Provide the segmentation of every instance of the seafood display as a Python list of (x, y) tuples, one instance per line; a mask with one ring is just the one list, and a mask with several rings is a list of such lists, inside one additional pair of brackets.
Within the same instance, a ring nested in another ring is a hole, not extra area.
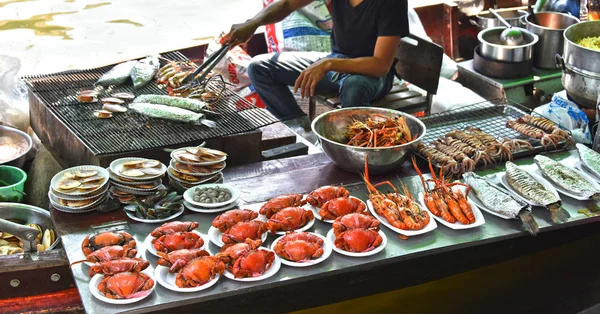
[(28, 148), (28, 143), (26, 139), (22, 137), (4, 136), (0, 136), (0, 164), (12, 160), (26, 152)]
[(270, 232), (274, 234), (280, 231), (291, 231), (299, 229), (303, 227), (307, 224), (314, 219), (314, 213), (310, 210), (299, 207), (287, 207), (280, 210), (271, 216), (268, 221), (268, 228)]
[(542, 184), (527, 172), (521, 169), (515, 164), (509, 161), (507, 161), (505, 167), (506, 181), (511, 188), (524, 198), (530, 200), (547, 208), (551, 213), (552, 222), (561, 223), (566, 221), (571, 216), (561, 207), (562, 203), (559, 197), (550, 191)]
[(179, 232), (189, 232), (199, 227), (199, 223), (195, 222), (188, 222), (174, 221), (172, 222), (164, 223), (164, 224), (156, 228), (150, 233), (153, 238), (158, 238), (164, 235), (167, 235)]
[[(0, 229), (0, 256), (16, 254), (20, 253), (24, 253), (22, 240), (11, 234), (7, 232), (2, 232)], [(54, 230), (50, 229), (43, 229), (41, 225), (33, 223), (26, 224), (26, 226), (36, 229), (40, 231), (35, 240), (36, 248), (38, 253), (44, 252), (49, 249), (56, 239), (55, 236)]]
[(83, 252), (86, 257), (93, 253), (95, 251), (103, 248), (109, 246), (122, 246), (125, 248), (136, 249), (136, 242), (134, 238), (128, 233), (124, 231), (120, 231), (118, 232), (104, 232), (90, 236), (91, 235), (86, 236), (81, 246)]
[(284, 195), (280, 195), (276, 197), (271, 199), (260, 207), (259, 214), (267, 216), (265, 217), (270, 218), (276, 213), (284, 208), (301, 206), (305, 204), (305, 201), (302, 200), (303, 197), (302, 194), (288, 194)]
[[(389, 224), (396, 228), (403, 230), (420, 230), (426, 227), (430, 221), (430, 217), (428, 213), (422, 209), (405, 187), (404, 188), (405, 195), (399, 193), (395, 186), (389, 181), (384, 182), (374, 185), (370, 182), (368, 170), (368, 155), (365, 159), (365, 172), (363, 178), (369, 192), (369, 200), (372, 202), (375, 212), (385, 218)], [(375, 186), (386, 184), (392, 187), (394, 193), (381, 193)]]
[(181, 269), (177, 275), (175, 281), (176, 285), (181, 288), (186, 288), (197, 287), (205, 284), (216, 277), (217, 274), (222, 274), (225, 270), (225, 265), (219, 258), (212, 256), (200, 256), (202, 257), (197, 257), (187, 262)]
[(57, 210), (70, 213), (76, 213), (85, 212), (93, 210), (103, 202), (106, 198), (105, 192), (109, 187), (108, 183), (109, 176), (105, 168), (94, 166), (78, 166), (61, 171), (52, 178), (48, 194), (50, 204)]
[(278, 256), (286, 260), (300, 263), (321, 257), (324, 253), (323, 247), (324, 243), (324, 240), (308, 232), (300, 232), (298, 233), (290, 232), (277, 241), (273, 249)]
[(172, 183), (177, 182), (175, 183), (187, 189), (205, 183), (216, 183), (222, 180), (222, 176), (221, 172), (225, 169), (227, 156), (226, 153), (218, 150), (202, 147), (189, 147), (177, 149), (171, 153), (171, 161), (168, 169), (168, 173)]
[(233, 265), (231, 267), (231, 272), (235, 278), (256, 277), (260, 276), (270, 269), (275, 259), (275, 254), (271, 251), (259, 248), (240, 254), (238, 258), (233, 261)]
[(133, 258), (137, 255), (137, 250), (127, 247), (116, 245), (111, 246), (107, 246), (100, 249), (94, 251), (86, 257), (86, 259), (81, 260), (71, 263), (71, 266), (80, 263), (87, 262), (92, 263), (96, 263), (119, 259), (124, 257), (128, 257)]
[(182, 267), (192, 260), (199, 257), (206, 256), (211, 256), (206, 250), (194, 249), (180, 249), (167, 253), (161, 251), (157, 251), (157, 254), (161, 257), (157, 260), (157, 264), (162, 266), (169, 267), (169, 272), (174, 273), (178, 272)]
[(150, 263), (148, 261), (138, 258), (131, 258), (125, 257), (119, 259), (99, 262), (90, 266), (89, 272), (89, 276), (92, 277), (97, 274), (110, 275), (114, 275), (121, 272), (140, 272), (149, 267)]
[(582, 176), (573, 170), (565, 166), (561, 163), (542, 155), (537, 155), (533, 158), (541, 172), (555, 184), (560, 187), (575, 194), (580, 195), (586, 198), (598, 200), (600, 199), (600, 190), (598, 189), (590, 182)]
[(159, 161), (150, 159), (140, 159), (138, 160), (131, 160), (123, 162), (120, 169), (116, 170), (116, 174), (127, 177), (139, 178), (144, 177), (149, 177), (153, 178), (164, 174), (164, 172), (160, 169), (162, 165)]
[(519, 119), (507, 121), (506, 126), (513, 129), (518, 132), (527, 137), (539, 140), (542, 146), (547, 147), (552, 146), (556, 148), (557, 144), (563, 141), (572, 141), (571, 137), (569, 133), (561, 129), (553, 122), (547, 119), (528, 115), (525, 115)]
[(113, 275), (109, 275), (104, 277), (97, 287), (100, 292), (105, 296), (112, 299), (126, 299), (139, 298), (150, 293), (155, 284), (154, 280), (144, 273), (138, 272), (120, 272)]
[(400, 116), (393, 118), (377, 114), (373, 114), (364, 121), (359, 121), (355, 119), (353, 123), (348, 128), (346, 135), (349, 140), (345, 144), (353, 146), (374, 148), (381, 147), (387, 147), (405, 144), (412, 141), (417, 135), (413, 137), (404, 117)]
[(76, 172), (65, 172), (62, 179), (57, 183), (57, 188), (60, 193), (67, 193), (77, 191), (84, 192), (97, 189), (106, 181), (105, 178), (99, 175), (97, 170), (80, 170)]
[(320, 209), (319, 214), (322, 220), (334, 220), (339, 217), (352, 213), (367, 213), (366, 204), (360, 200), (354, 197), (339, 197), (326, 202)]
[(473, 192), (486, 208), (500, 215), (515, 219), (520, 219), (522, 222), (525, 229), (533, 235), (537, 234), (539, 228), (531, 213), (531, 207), (526, 203), (521, 200), (511, 196), (510, 194), (502, 190), (484, 178), (472, 172), (466, 172), (462, 176), (466, 184), (468, 184)]
[(340, 197), (350, 197), (350, 192), (343, 187), (339, 186), (322, 186), (313, 191), (308, 194), (306, 201), (311, 205), (320, 208), (326, 204), (327, 202)]
[(600, 177), (600, 154), (584, 145), (577, 142), (576, 146), (580, 159), (585, 167), (595, 174), (598, 177)]
[(257, 220), (251, 220), (249, 221), (241, 221), (237, 223), (223, 233), (222, 240), (223, 243), (228, 244), (243, 242), (247, 239), (256, 240), (261, 238), (263, 233), (267, 232), (268, 228), (268, 224), (265, 222)]
[(197, 66), (194, 62), (190, 61), (169, 61), (166, 65), (159, 69), (157, 76), (157, 82), (160, 84), (165, 84), (171, 88), (175, 88), (179, 87), (184, 78), (196, 70)]
[(246, 221), (250, 221), (258, 218), (259, 213), (251, 210), (245, 209), (234, 209), (221, 214), (216, 217), (212, 222), (212, 226), (218, 229), (222, 232), (226, 231), (235, 225), (240, 222)]
[(168, 191), (163, 189), (149, 196), (143, 197), (145, 198), (134, 197), (129, 205), (125, 206), (124, 209), (128, 214), (141, 219), (152, 220), (159, 220), (167, 218), (177, 214), (183, 211), (183, 196), (179, 195), (174, 191), (169, 193)]
[(132, 70), (130, 74), (133, 84), (134, 88), (140, 88), (142, 87), (154, 79), (155, 74), (157, 73), (160, 66), (159, 60), (158, 56), (149, 56), (136, 63)]
[(116, 85), (125, 83), (130, 77), (132, 71), (135, 66), (139, 61), (132, 60), (119, 64), (115, 66), (110, 70), (101, 76), (96, 83), (96, 85), (100, 85), (104, 87), (107, 87), (111, 85)]
[[(458, 222), (464, 225), (473, 224), (476, 220), (473, 210), (467, 199), (467, 196), (470, 190), (469, 186), (463, 183), (457, 182), (446, 182), (441, 170), (438, 178), (433, 169), (431, 162), (429, 163), (432, 179), (425, 180), (413, 157), (412, 163), (420, 178), (424, 191), (424, 202), (430, 212), (434, 215), (442, 218), (449, 223), (453, 223)], [(452, 186), (465, 186), (467, 191), (463, 194), (460, 189), (453, 189)], [(432, 189), (428, 182), (433, 182), (434, 186)]]
[(200, 203), (219, 203), (227, 201), (231, 199), (232, 195), (230, 190), (222, 187), (216, 186), (218, 187), (195, 188), (193, 200)]
[(197, 233), (193, 232), (177, 232), (169, 234), (160, 236), (160, 237), (152, 239), (152, 243), (157, 252), (161, 252), (168, 253), (179, 250), (184, 249), (198, 249), (204, 247), (204, 241), (201, 236)]
[(368, 252), (373, 250), (383, 243), (383, 237), (378, 233), (379, 229), (379, 221), (373, 217), (366, 215), (357, 213), (353, 213), (337, 218), (332, 225), (335, 237), (334, 245), (338, 248), (350, 252), (357, 253)]

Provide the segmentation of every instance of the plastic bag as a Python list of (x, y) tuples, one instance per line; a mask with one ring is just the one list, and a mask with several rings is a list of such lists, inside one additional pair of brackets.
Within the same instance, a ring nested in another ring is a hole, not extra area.
[[(485, 99), (476, 93), (456, 82), (440, 76), (437, 93), (433, 96), (431, 110), (432, 114), (446, 111), (481, 102), (485, 101)], [(418, 91), (424, 94), (424, 91)], [(456, 96), (460, 94), (460, 98)]]
[(24, 83), (18, 78), (18, 74), (20, 67), (20, 59), (5, 55), (0, 55), (0, 124), (7, 125), (18, 129), (27, 132), (29, 127), (29, 106), (27, 89)]
[[(246, 51), (239, 46), (237, 46), (227, 52), (225, 57), (217, 64), (212, 72), (222, 75), (225, 81), (231, 84), (232, 89), (238, 91), (251, 84), (250, 79), (247, 73), (248, 67), (251, 61), (251, 58)], [(207, 50), (207, 57), (213, 54), (221, 48), (220, 39), (224, 34), (221, 34), (217, 40), (209, 43)]]
[(565, 93), (557, 93), (552, 98), (550, 103), (540, 106), (534, 109), (535, 112), (551, 120), (556, 123), (562, 128), (571, 131), (571, 135), (576, 143), (591, 144), (592, 140), (589, 124), (589, 120), (584, 112), (574, 103), (568, 100)]
[(598, 128), (598, 124), (600, 123), (600, 91), (599, 91), (597, 100), (596, 109), (596, 120), (595, 129), (596, 127), (594, 139), (592, 147), (596, 152), (600, 152), (600, 128)]

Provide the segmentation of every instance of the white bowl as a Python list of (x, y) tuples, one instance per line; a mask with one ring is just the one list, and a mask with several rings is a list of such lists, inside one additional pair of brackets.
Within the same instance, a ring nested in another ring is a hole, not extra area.
[[(210, 208), (218, 208), (226, 206), (237, 201), (241, 195), (240, 191), (232, 186), (225, 184), (216, 184), (203, 184), (189, 189), (184, 192), (183, 196), (185, 201), (186, 201), (192, 205), (197, 207)], [(228, 189), (231, 193), (231, 198), (226, 201), (218, 203), (203, 203), (194, 201), (193, 197), (196, 189), (198, 188), (202, 189), (203, 188), (214, 188), (217, 187)]]
[(375, 255), (383, 250), (387, 244), (387, 238), (383, 231), (379, 230), (378, 232), (382, 238), (382, 242), (379, 246), (372, 250), (367, 252), (362, 252), (358, 253), (354, 252), (350, 252), (337, 248), (334, 243), (335, 239), (334, 231), (332, 228), (327, 234), (327, 239), (331, 242), (333, 250), (340, 254), (352, 257), (363, 257)]
[[(310, 233), (310, 234), (320, 238), (324, 241), (322, 248), (324, 252), (319, 258), (305, 261), (303, 262), (295, 262), (287, 260), (281, 256), (281, 263), (288, 266), (297, 267), (306, 267), (318, 264), (322, 262), (328, 258), (331, 254), (333, 250), (333, 244), (330, 240), (323, 236), (315, 233)], [(270, 248), (273, 250), (275, 246), (284, 236), (284, 235), (274, 240)]]

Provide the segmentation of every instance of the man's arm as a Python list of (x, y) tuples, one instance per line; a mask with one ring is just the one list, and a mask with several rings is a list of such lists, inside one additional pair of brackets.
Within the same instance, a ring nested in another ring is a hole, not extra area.
[(231, 44), (231, 48), (248, 41), (252, 36), (258, 27), (265, 25), (276, 23), (281, 21), (293, 12), (311, 3), (314, 0), (280, 0), (271, 4), (260, 11), (257, 15), (243, 23), (239, 24), (234, 24), (231, 28), (230, 32), (222, 39), (222, 44)]
[(384, 77), (389, 71), (395, 58), (395, 53), (401, 39), (401, 36), (379, 36), (376, 42), (373, 56), (349, 59), (339, 59), (335, 58), (327, 59), (323, 59), (315, 63), (301, 73), (294, 86), (294, 92), (301, 89), (301, 97), (310, 96), (314, 96), (316, 86), (318, 82), (328, 71), (332, 71), (341, 73), (356, 74), (378, 77)]

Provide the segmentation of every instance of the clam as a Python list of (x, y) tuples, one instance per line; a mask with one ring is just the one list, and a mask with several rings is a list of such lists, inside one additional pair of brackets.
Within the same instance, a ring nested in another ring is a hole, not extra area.
[(157, 185), (153, 184), (145, 184), (141, 185), (138, 185), (137, 188), (140, 189), (152, 189), (156, 188)]
[(188, 148), (187, 147), (186, 152), (194, 155), (197, 155), (199, 151), (197, 148)]
[(101, 176), (92, 176), (94, 177), (89, 177), (82, 180), (81, 182), (86, 183), (93, 183), (97, 182), (99, 183), (103, 181), (105, 179)]
[(43, 236), (42, 245), (44, 245), (45, 249), (48, 249), (55, 241), (56, 240), (54, 231), (51, 229), (46, 229)]
[(8, 255), (20, 253), (24, 253), (23, 249), (19, 247), (20, 248), (15, 247), (5, 246), (0, 246), (0, 255)]
[(97, 100), (96, 95), (92, 94), (81, 94), (76, 97), (78, 101), (84, 103), (88, 103), (97, 102)]
[(178, 156), (177, 157), (183, 161), (192, 162), (200, 162), (200, 160), (198, 157), (198, 156), (188, 153), (183, 153)]
[(119, 201), (122, 203), (128, 202), (133, 200), (133, 196), (129, 195), (129, 196), (118, 197)]
[(127, 111), (128, 109), (125, 107), (117, 104), (109, 103), (104, 103), (103, 105), (103, 109), (107, 111), (109, 111), (113, 113), (123, 113)]
[(68, 173), (65, 173), (63, 177), (66, 179), (75, 179), (76, 177), (76, 175), (75, 174), (71, 172), (66, 172)]
[(159, 175), (163, 174), (163, 171), (159, 170), (161, 169), (151, 168), (144, 168), (140, 169), (140, 171), (148, 175)]
[(126, 170), (121, 170), (121, 174), (124, 176), (135, 177), (140, 177), (145, 175), (145, 173), (138, 169), (128, 169)]
[(95, 183), (88, 183), (81, 185), (78, 187), (77, 188), (78, 190), (83, 192), (85, 191), (89, 191), (94, 190), (100, 187), (100, 185)]
[(155, 168), (160, 166), (160, 162), (156, 160), (147, 160), (142, 164), (142, 168)]
[(228, 156), (227, 153), (221, 151), (208, 148), (204, 148), (201, 150), (205, 153), (207, 153), (215, 156), (222, 157), (220, 158)]
[(6, 232), (2, 232), (2, 234), (0, 238), (3, 239), (9, 239), (13, 237), (15, 237), (11, 234)]
[(58, 182), (57, 185), (60, 190), (71, 190), (76, 188), (80, 186), (81, 184), (79, 181), (71, 179), (66, 179)]
[(46, 247), (42, 244), (37, 244), (37, 252), (40, 253), (45, 251), (46, 249)]
[(75, 173), (76, 177), (81, 178), (87, 178), (95, 176), (99, 173), (98, 172), (97, 170), (80, 170)]
[(101, 100), (103, 103), (118, 104), (123, 104), (124, 102), (123, 100), (115, 97), (104, 97), (106, 98), (102, 98)]
[[(93, 200), (89, 199), (91, 200), (78, 200), (74, 201), (70, 200), (67, 201), (67, 206), (72, 207), (82, 207), (91, 204)], [(46, 240), (45, 241), (46, 236), (46, 232), (49, 230), (46, 230), (45, 234), (44, 232), (44, 243)]]
[(104, 119), (108, 118), (112, 118), (112, 112), (104, 110), (99, 110), (94, 112), (94, 116), (96, 116), (98, 118)]
[(58, 202), (59, 204), (63, 206), (68, 206), (68, 201), (64, 199), (60, 199), (59, 197)]
[(27, 225), (40, 231), (41, 232), (37, 235), (36, 240), (35, 240), (37, 244), (41, 243), (42, 235), (43, 231), (42, 227), (39, 224), (31, 223)]
[(78, 95), (90, 95), (95, 96), (99, 95), (99, 92), (95, 90), (83, 90), (79, 92)]
[(141, 168), (143, 165), (145, 161), (146, 160), (134, 160), (136, 161), (132, 161), (124, 162), (123, 164), (123, 168), (131, 168), (129, 169), (136, 168)]
[(129, 100), (136, 98), (134, 97), (136, 96), (130, 93), (124, 92), (120, 92), (119, 93), (115, 93), (111, 94), (112, 97)]

